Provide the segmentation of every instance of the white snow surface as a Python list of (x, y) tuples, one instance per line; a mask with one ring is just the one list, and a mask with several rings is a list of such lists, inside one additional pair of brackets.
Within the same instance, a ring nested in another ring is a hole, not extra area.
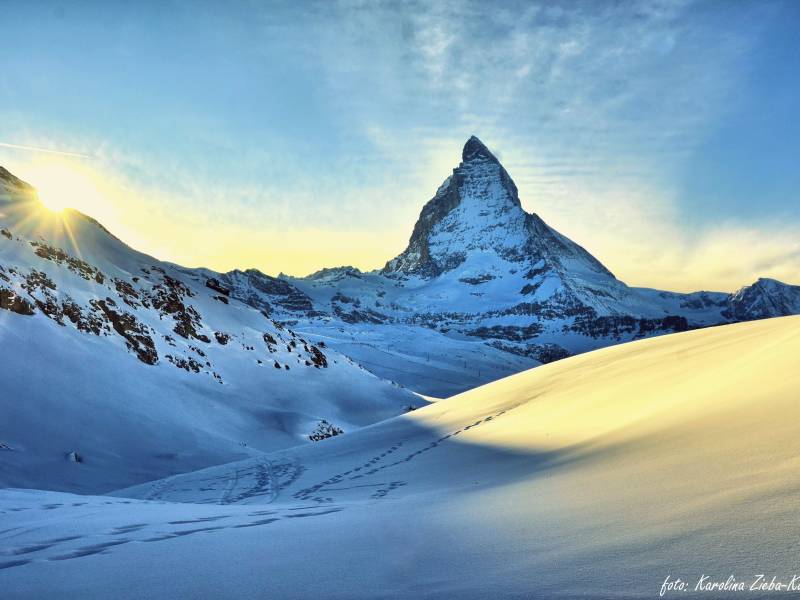
[[(0, 580), (5, 598), (373, 598), (656, 598), (667, 574), (694, 582), (704, 573), (723, 581), (730, 575), (749, 582), (762, 572), (788, 582), (797, 566), (800, 438), (797, 434), (800, 340), (800, 317), (787, 317), (699, 330), (606, 348), (533, 369), (366, 428), (315, 444), (263, 455), (129, 488), (104, 497), (26, 490), (0, 491)], [(731, 597), (706, 591), (700, 598)]]

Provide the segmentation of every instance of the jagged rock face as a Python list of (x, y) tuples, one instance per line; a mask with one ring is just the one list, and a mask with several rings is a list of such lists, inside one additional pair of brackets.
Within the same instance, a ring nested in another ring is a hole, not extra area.
[(600, 315), (615, 315), (631, 293), (609, 270), (581, 247), (547, 225), (538, 215), (526, 213), (521, 205), (516, 185), (501, 164), (482, 142), (473, 136), (464, 146), (461, 163), (422, 210), (406, 250), (386, 265), (381, 274), (395, 278), (414, 277), (429, 280), (448, 275), (456, 275), (459, 282), (492, 290), (518, 285), (518, 301), (504, 299), (505, 309), (515, 314), (539, 310), (541, 316), (564, 318), (583, 308), (590, 308)]
[(751, 285), (741, 288), (728, 299), (728, 306), (724, 314), (730, 319), (743, 321), (791, 315), (800, 313), (800, 286), (788, 285), (773, 279), (761, 278)]

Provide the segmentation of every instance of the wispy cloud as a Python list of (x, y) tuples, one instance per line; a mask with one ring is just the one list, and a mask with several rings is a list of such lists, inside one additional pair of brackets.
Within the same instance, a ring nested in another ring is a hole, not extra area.
[(41, 153), (84, 158), (92, 158), (91, 155), (68, 151), (32, 146), (2, 142), (0, 142), (0, 147), (11, 148), (9, 149), (28, 151)]

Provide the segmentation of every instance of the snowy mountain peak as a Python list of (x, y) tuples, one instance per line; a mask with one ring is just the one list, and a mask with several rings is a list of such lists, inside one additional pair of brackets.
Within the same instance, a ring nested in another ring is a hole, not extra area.
[(411, 236), (407, 249), (396, 258), (388, 262), (383, 272), (387, 274), (399, 273), (430, 278), (452, 270), (464, 263), (470, 251), (483, 252), (491, 249), (496, 253), (505, 254), (524, 243), (525, 214), (521, 207), (516, 186), (498, 160), (477, 137), (473, 136), (466, 143), (462, 152), (462, 162), (442, 184), (434, 196), (423, 208)]
[(740, 289), (731, 295), (728, 301), (728, 307), (725, 314), (729, 318), (741, 321), (790, 315), (800, 313), (800, 286), (789, 285), (771, 278), (760, 278), (754, 283)]
[[(464, 145), (461, 163), (438, 189), (434, 197), (424, 206), (405, 251), (386, 264), (383, 273), (387, 275), (416, 276), (429, 279), (447, 274), (460, 281), (501, 279), (510, 274), (535, 272), (539, 278), (535, 284), (539, 284), (551, 273), (560, 277), (567, 274), (617, 288), (619, 284), (606, 268), (579, 246), (551, 228), (537, 215), (528, 213), (522, 208), (516, 186), (504, 167), (481, 140), (473, 135)], [(563, 287), (553, 282), (542, 289), (553, 290)], [(528, 283), (528, 289), (534, 289), (529, 281), (519, 282), (518, 290)]]
[(462, 161), (467, 162), (475, 158), (484, 158), (489, 159), (500, 164), (497, 159), (480, 139), (473, 135), (467, 141), (462, 151)]

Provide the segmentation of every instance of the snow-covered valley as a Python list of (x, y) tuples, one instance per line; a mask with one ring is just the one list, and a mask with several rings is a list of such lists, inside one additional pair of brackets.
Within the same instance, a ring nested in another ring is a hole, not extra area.
[[(751, 582), (759, 572), (789, 582), (796, 566), (798, 484), (795, 475), (800, 448), (796, 432), (800, 345), (800, 317), (786, 317), (687, 332), (606, 348), (531, 370), (334, 439), (155, 481), (102, 496), (83, 496), (36, 490), (4, 490), (0, 496), (0, 574), (6, 597), (236, 598), (439, 598), (444, 597), (653, 598), (668, 575), (695, 582), (702, 574)], [(702, 597), (725, 597), (724, 593), (705, 592)]]

